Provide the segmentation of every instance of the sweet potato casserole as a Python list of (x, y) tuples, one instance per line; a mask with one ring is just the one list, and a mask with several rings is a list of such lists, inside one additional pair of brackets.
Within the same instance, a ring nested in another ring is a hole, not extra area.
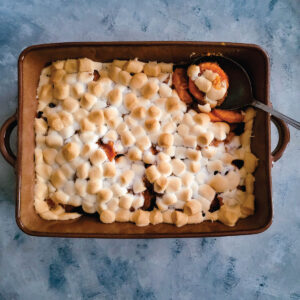
[(172, 63), (142, 62), (137, 59), (127, 61), (115, 60), (110, 63), (95, 62), (85, 57), (54, 62), (42, 70), (37, 91), (38, 108), (35, 123), (36, 142), (35, 155), (36, 182), (35, 187), (35, 209), (42, 218), (49, 220), (65, 220), (78, 218), (85, 213), (91, 214), (98, 213), (102, 223), (123, 222), (132, 222), (139, 226), (146, 226), (150, 224), (169, 223), (179, 226), (199, 223), (207, 220), (214, 221), (218, 220), (229, 226), (234, 226), (239, 218), (244, 218), (254, 213), (254, 172), (258, 161), (251, 151), (250, 144), (255, 110), (250, 108), (245, 111), (227, 111), (216, 108), (225, 100), (230, 79), (216, 63), (203, 63), (198, 66), (192, 65), (188, 68), (174, 68)]

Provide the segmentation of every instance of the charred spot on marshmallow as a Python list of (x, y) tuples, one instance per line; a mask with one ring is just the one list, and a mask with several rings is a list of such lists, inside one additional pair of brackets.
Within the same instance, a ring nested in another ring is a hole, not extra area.
[(210, 213), (211, 211), (211, 213), (220, 209), (220, 208), (223, 204), (223, 200), (222, 197), (218, 196), (218, 194), (216, 194), (216, 195), (212, 202), (211, 203), (209, 210)]
[(233, 159), (231, 163), (237, 167), (239, 169), (241, 169), (244, 165), (244, 161), (239, 159), (235, 159), (234, 161)]

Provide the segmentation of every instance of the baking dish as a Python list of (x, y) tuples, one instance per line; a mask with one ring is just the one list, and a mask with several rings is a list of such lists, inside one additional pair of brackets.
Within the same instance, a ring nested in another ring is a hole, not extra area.
[[(138, 227), (130, 223), (101, 224), (97, 215), (84, 215), (79, 220), (59, 221), (45, 221), (36, 214), (33, 204), (34, 178), (34, 134), (33, 125), (36, 112), (36, 90), (40, 73), (43, 67), (52, 61), (71, 58), (87, 57), (96, 61), (110, 61), (115, 58), (126, 59), (137, 57), (141, 60), (155, 60), (175, 63), (188, 60), (191, 55), (198, 55), (210, 53), (221, 54), (237, 61), (247, 70), (252, 81), (254, 96), (269, 106), (269, 61), (266, 53), (259, 46), (247, 44), (191, 42), (89, 42), (87, 43), (66, 43), (31, 46), (23, 51), (19, 58), (19, 111), (4, 123), (1, 130), (1, 151), (7, 161), (16, 168), (17, 178), (17, 194), (16, 219), (20, 228), (28, 234), (42, 236), (80, 237), (121, 238), (189, 237), (219, 236), (256, 233), (262, 232), (270, 226), (272, 218), (271, 177), (271, 164), (280, 158), (289, 140), (289, 131), (284, 122), (276, 118), (272, 118), (279, 132), (279, 141), (275, 150), (270, 153), (270, 118), (268, 114), (258, 111), (253, 130), (252, 151), (259, 159), (259, 164), (255, 174), (256, 181), (255, 186), (256, 210), (254, 215), (239, 221), (235, 227), (229, 227), (217, 222), (206, 222), (195, 225), (188, 225), (178, 228), (168, 224), (162, 224), (154, 226)], [(17, 158), (15, 158), (9, 145), (9, 138), (12, 130), (18, 121), (18, 151)]]

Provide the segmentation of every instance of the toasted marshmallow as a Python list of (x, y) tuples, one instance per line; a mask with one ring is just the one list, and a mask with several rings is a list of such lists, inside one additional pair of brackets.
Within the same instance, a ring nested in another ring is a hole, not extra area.
[(149, 167), (148, 167), (145, 172), (145, 174), (148, 180), (152, 183), (160, 177), (160, 173), (157, 168), (157, 167), (153, 165)]
[(173, 211), (172, 214), (172, 221), (177, 227), (181, 227), (187, 224), (188, 220), (188, 216), (185, 214), (179, 211)]
[(162, 176), (156, 180), (154, 184), (154, 191), (158, 193), (162, 193), (166, 190), (168, 183), (168, 181), (166, 177)]
[(201, 77), (197, 77), (194, 82), (196, 86), (197, 86), (199, 90), (205, 93), (207, 93), (211, 90), (212, 86), (212, 82), (207, 79), (203, 76), (199, 76)]
[(54, 98), (61, 100), (65, 99), (69, 96), (70, 90), (70, 86), (67, 84), (61, 83), (57, 83), (54, 85), (53, 94)]
[(126, 147), (132, 146), (135, 142), (136, 139), (135, 138), (130, 131), (126, 131), (121, 134), (121, 138), (122, 144)]
[(75, 143), (68, 143), (62, 148), (62, 152), (64, 156), (67, 161), (70, 161), (74, 159), (79, 155), (80, 151), (80, 147)]
[(115, 222), (116, 216), (115, 212), (114, 212), (110, 210), (103, 210), (100, 215), (100, 219), (102, 223), (106, 223), (106, 224)]
[(144, 86), (142, 89), (142, 94), (144, 98), (148, 99), (152, 99), (157, 92), (158, 92), (159, 88), (158, 84), (155, 82), (157, 81), (149, 80)]
[(138, 73), (142, 72), (144, 65), (144, 63), (137, 60), (131, 60), (129, 61), (123, 66), (124, 70), (130, 73)]
[(161, 72), (161, 68), (159, 64), (156, 63), (158, 62), (150, 62), (144, 65), (144, 73), (148, 76), (153, 77), (157, 77)]
[(118, 88), (116, 88), (114, 89), (109, 92), (107, 97), (110, 104), (115, 106), (118, 107), (122, 104), (122, 98), (123, 98), (121, 90)]
[(196, 65), (190, 65), (188, 68), (187, 73), (188, 77), (189, 77), (193, 80), (195, 80), (198, 76), (200, 72), (200, 67)]
[(174, 97), (168, 97), (165, 104), (165, 109), (166, 107), (167, 112), (171, 112), (178, 111), (180, 108), (180, 103), (178, 98)]
[(180, 178), (171, 176), (171, 177), (168, 178), (168, 180), (167, 193), (171, 193), (178, 192), (180, 190), (181, 186), (181, 180)]
[(174, 139), (173, 135), (172, 135), (168, 133), (164, 133), (160, 135), (158, 139), (158, 145), (162, 147), (169, 147), (173, 145)]
[(142, 73), (137, 73), (132, 77), (129, 85), (133, 90), (140, 89), (147, 83), (148, 79), (146, 74)]
[(159, 130), (160, 126), (159, 122), (157, 121), (159, 120), (153, 119), (146, 119), (145, 123), (145, 127), (147, 131), (152, 132), (157, 132)]

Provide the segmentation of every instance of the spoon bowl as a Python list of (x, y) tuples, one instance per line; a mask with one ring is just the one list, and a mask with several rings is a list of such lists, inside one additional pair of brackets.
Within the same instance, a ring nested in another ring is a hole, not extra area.
[(241, 108), (251, 104), (253, 100), (251, 81), (247, 73), (243, 67), (236, 62), (229, 58), (221, 56), (204, 56), (196, 59), (195, 64), (199, 64), (203, 62), (216, 62), (224, 71), (227, 75), (229, 79), (229, 86), (225, 100), (220, 107), (222, 109), (232, 110)]
[(229, 79), (229, 86), (225, 100), (220, 107), (222, 109), (231, 110), (240, 109), (246, 106), (250, 105), (263, 110), (285, 121), (291, 125), (299, 130), (300, 128), (300, 123), (295, 120), (284, 115), (259, 101), (255, 100), (252, 93), (252, 87), (250, 79), (245, 69), (239, 64), (233, 60), (229, 58), (222, 56), (210, 55), (212, 56), (207, 56), (199, 57), (193, 60), (191, 64), (199, 64), (203, 62), (213, 62), (217, 63), (224, 71), (227, 75)]

